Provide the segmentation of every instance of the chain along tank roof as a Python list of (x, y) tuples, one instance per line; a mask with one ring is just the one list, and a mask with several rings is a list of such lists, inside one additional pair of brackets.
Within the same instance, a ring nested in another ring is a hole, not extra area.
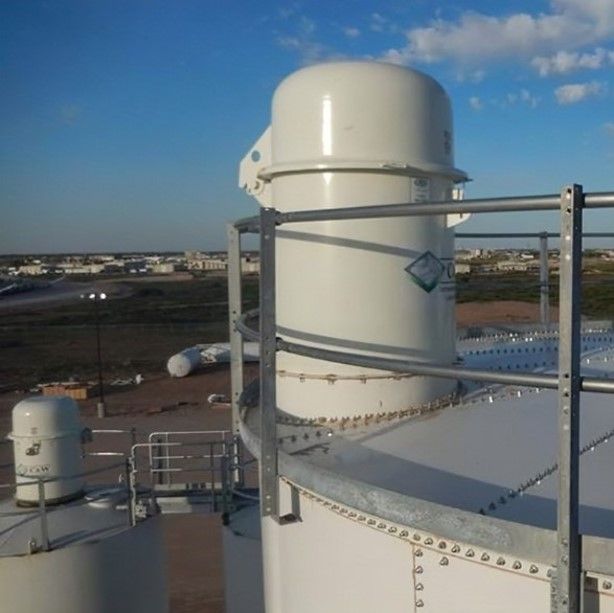
[[(405, 412), (349, 420), (308, 423), (288, 416), (280, 430), (280, 450), (308, 464), (347, 479), (398, 493), (475, 513), (550, 529), (556, 527), (557, 390), (498, 385), (471, 391), (442, 406), (436, 402), (409, 409)], [(581, 420), (581, 531), (586, 534), (614, 538), (614, 489), (609, 484), (614, 458), (614, 416), (610, 394), (583, 393)], [(552, 372), (558, 358), (557, 334), (536, 332), (460, 341), (458, 348), (466, 367), (485, 367), (495, 370)], [(614, 331), (597, 331), (583, 333), (583, 376), (614, 377)], [(258, 430), (255, 421), (248, 419), (244, 430)], [(246, 440), (256, 440), (248, 434)]]
[[(450, 406), (397, 423), (387, 422), (339, 433), (323, 444), (301, 452), (311, 462), (345, 476), (411, 496), (466, 510), (547, 528), (556, 527), (557, 391), (501, 386), (471, 394)], [(583, 533), (614, 538), (614, 490), (607, 485), (614, 461), (614, 416), (611, 396), (597, 393), (584, 393), (581, 423), (581, 528)], [(550, 357), (554, 354), (552, 342), (536, 338), (532, 341), (510, 342), (486, 342), (482, 346), (489, 356), (491, 350), (515, 350), (498, 361), (491, 359), (491, 366), (518, 364), (524, 368), (527, 359)], [(614, 341), (611, 335), (598, 335), (609, 340), (601, 349), (589, 349), (584, 360), (584, 375), (614, 376)], [(295, 444), (289, 438), (282, 448), (291, 453), (296, 453), (296, 445), (304, 446), (304, 440), (299, 438)], [(472, 355), (465, 359), (467, 365), (474, 366)]]

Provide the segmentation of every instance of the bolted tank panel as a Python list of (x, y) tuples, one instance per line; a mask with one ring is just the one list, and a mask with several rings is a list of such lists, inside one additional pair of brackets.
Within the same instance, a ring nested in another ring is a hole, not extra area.
[[(270, 182), (270, 202), (280, 211), (416, 202), (450, 198), (454, 181), (465, 176), (453, 166), (451, 110), (446, 93), (433, 79), (419, 72), (375, 62), (340, 62), (306, 68), (288, 77), (275, 92), (272, 109), (270, 164), (259, 175)], [(277, 308), (278, 330), (286, 339), (330, 349), (448, 364), (455, 360), (453, 237), (446, 216), (290, 224), (280, 227), (277, 234)], [(280, 353), (278, 357), (277, 403), (286, 412), (304, 417), (347, 417), (407, 409), (453, 393), (455, 382), (399, 375)]]
[(80, 495), (83, 489), (84, 481), (79, 475), (83, 472), (81, 444), (83, 430), (76, 401), (68, 397), (33, 397), (20, 402), (14, 407), (12, 415), (12, 433), (8, 436), (13, 441), (16, 478), (17, 484), (33, 484), (18, 486), (16, 496), (20, 504), (38, 504), (39, 497), (38, 484), (32, 481), (40, 478), (49, 479), (63, 477), (63, 479), (47, 482), (44, 486), (45, 500), (49, 503), (55, 503), (67, 500)]
[[(161, 519), (157, 517), (146, 520), (131, 528), (127, 527), (125, 512), (76, 502), (60, 507), (49, 516), (52, 550), (29, 554), (17, 553), (16, 548), (26, 548), (32, 536), (37, 539), (40, 532), (35, 514), (27, 518), (11, 518), (2, 518), (3, 529), (11, 521), (20, 525), (8, 530), (12, 536), (0, 545), (0, 588), (3, 600), (3, 611), (14, 613), (132, 613), (144, 611), (151, 613), (168, 613), (169, 609)], [(0, 513), (11, 511), (10, 506), (0, 504)]]

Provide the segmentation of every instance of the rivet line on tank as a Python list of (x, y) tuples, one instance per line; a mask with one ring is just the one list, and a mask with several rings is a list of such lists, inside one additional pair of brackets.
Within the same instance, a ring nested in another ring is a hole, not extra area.
[[(539, 486), (544, 478), (548, 477), (555, 473), (558, 469), (558, 463), (554, 463), (535, 475), (535, 476), (522, 483), (514, 490), (508, 490), (505, 495), (500, 496), (497, 502), (490, 502), (487, 508), (490, 511), (495, 511), (499, 505), (504, 504), (518, 495), (522, 496), (527, 490), (535, 486)], [(588, 452), (593, 452), (599, 446), (608, 442), (614, 435), (614, 427), (600, 436), (591, 440), (580, 449), (580, 457)], [(487, 515), (483, 507), (478, 510), (478, 514)]]
[[(448, 541), (441, 540), (436, 543), (431, 535), (422, 536), (417, 531), (412, 534), (406, 529), (380, 521), (375, 518), (363, 515), (318, 496), (301, 488), (297, 488), (300, 494), (320, 502), (324, 507), (334, 511), (338, 514), (358, 522), (366, 524), (375, 529), (397, 538), (407, 539), (414, 542), (420, 542), (433, 551), (445, 549), (449, 547)], [(539, 567), (534, 564), (528, 565), (524, 571), (521, 560), (515, 560), (511, 565), (511, 569), (529, 575), (535, 575), (539, 573)], [(476, 556), (475, 550), (469, 546), (464, 552), (461, 546), (455, 543), (449, 549), (451, 553), (471, 559)], [(491, 561), (491, 553), (483, 551), (479, 557), (482, 562), (489, 562), (499, 566), (505, 566), (508, 562), (502, 555)], [(442, 556), (439, 562), (441, 566), (449, 565), (449, 556)], [(423, 550), (416, 548), (413, 553), (415, 558), (424, 556)], [(282, 477), (282, 480), (296, 487), (288, 480)], [(418, 573), (423, 572), (423, 567), (419, 567)]]

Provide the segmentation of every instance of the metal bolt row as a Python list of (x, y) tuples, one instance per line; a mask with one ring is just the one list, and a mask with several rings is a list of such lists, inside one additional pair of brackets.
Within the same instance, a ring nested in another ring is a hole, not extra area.
[(460, 395), (459, 390), (432, 401), (400, 410), (385, 412), (370, 413), (363, 415), (340, 417), (301, 418), (282, 413), (278, 415), (278, 423), (283, 425), (302, 426), (327, 426), (332, 429), (345, 430), (349, 428), (355, 428), (400, 419), (417, 416), (456, 405), (460, 403)]
[[(399, 411), (387, 412), (340, 418), (318, 418), (304, 419), (282, 414), (278, 418), (278, 423), (286, 425), (301, 426), (316, 426), (325, 423), (329, 426), (325, 429), (317, 429), (310, 433), (305, 431), (301, 436), (294, 434), (278, 438), (279, 444), (289, 443), (297, 443), (300, 439), (304, 440), (319, 439), (326, 436), (330, 437), (336, 429), (342, 431), (349, 428), (354, 428), (398, 420), (408, 417), (415, 417), (431, 412), (456, 406), (460, 408), (474, 404), (486, 402), (492, 403), (496, 400), (503, 400), (520, 397), (527, 393), (540, 393), (540, 388), (533, 388), (522, 390), (511, 387), (504, 387), (500, 393), (481, 394), (461, 402), (459, 392), (447, 395), (435, 401), (427, 403), (421, 406)], [(484, 388), (482, 392), (491, 390), (493, 388)]]
[[(555, 473), (558, 469), (558, 463), (555, 463), (538, 473), (533, 477), (522, 483), (517, 488), (509, 490), (496, 501), (491, 501), (486, 508), (482, 507), (477, 511), (482, 515), (488, 515), (487, 511), (495, 511), (498, 507), (519, 496), (523, 496), (527, 490), (536, 485), (540, 485), (543, 479)], [(593, 451), (600, 445), (609, 441), (614, 435), (614, 427), (602, 435), (591, 440), (580, 449), (580, 457), (589, 451)]]
[[(505, 557), (500, 555), (493, 559), (490, 552), (484, 551), (478, 556), (472, 547), (463, 548), (459, 543), (451, 542), (441, 539), (436, 540), (432, 535), (415, 532), (411, 533), (405, 528), (373, 518), (337, 504), (292, 484), (303, 497), (316, 502), (336, 513), (357, 522), (420, 546), (433, 551), (440, 551), (447, 550), (456, 557), (463, 557), (471, 559), (477, 556), (481, 562), (488, 562), (497, 566), (507, 566), (515, 571), (534, 576), (540, 574), (540, 567), (535, 564), (524, 564), (519, 560), (515, 559), (509, 560)], [(443, 555), (438, 563), (442, 566), (448, 566), (450, 562), (449, 555)], [(416, 548), (413, 555), (417, 558), (424, 556), (421, 548)], [(413, 571), (417, 574), (425, 572), (422, 566), (418, 564)], [(285, 482), (290, 483), (290, 481), (282, 478)], [(549, 568), (548, 573), (552, 572)]]
[[(282, 413), (278, 418), (278, 423), (296, 426), (321, 426), (325, 424), (332, 430), (336, 429), (343, 431), (349, 428), (355, 428), (403, 419), (407, 417), (416, 417), (424, 414), (454, 406), (464, 406), (481, 402), (492, 403), (496, 400), (520, 397), (527, 393), (540, 393), (540, 388), (528, 389), (521, 389), (506, 387), (499, 394), (487, 393), (489, 388), (484, 388), (481, 394), (475, 396), (470, 399), (461, 400), (460, 390), (431, 402), (397, 411), (373, 413), (349, 417), (338, 417), (300, 418)], [(511, 491), (521, 495), (529, 487), (539, 483), (541, 479), (553, 473), (553, 467), (549, 467), (542, 474)], [(331, 436), (330, 430), (325, 431), (317, 430), (313, 434), (304, 433), (302, 437), (306, 441), (313, 437), (319, 439), (324, 435)], [(278, 439), (280, 444), (289, 441), (295, 443), (299, 438), (295, 435)], [(530, 341), (535, 340), (531, 336), (524, 339)], [(512, 497), (509, 492), (505, 498)], [(608, 339), (614, 341), (613, 337)], [(592, 334), (600, 333), (597, 331)], [(531, 334), (536, 335), (535, 331)]]

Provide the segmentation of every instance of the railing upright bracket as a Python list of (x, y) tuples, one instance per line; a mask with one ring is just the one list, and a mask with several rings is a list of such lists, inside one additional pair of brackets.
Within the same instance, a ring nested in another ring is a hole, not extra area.
[(243, 390), (243, 338), (236, 326), (242, 314), (242, 289), (241, 266), (241, 239), (239, 231), (231, 223), (227, 227), (228, 249), (228, 279), (229, 335), (231, 354), (230, 364), (231, 384), (231, 398), (232, 428), (233, 434), (238, 434), (240, 417), (239, 412), (239, 399)]
[(563, 189), (561, 195), (561, 224), (559, 314), (559, 359), (558, 462), (557, 549), (556, 572), (553, 577), (551, 596), (551, 611), (558, 613), (580, 613), (581, 599), (581, 541), (579, 531), (579, 420), (581, 380), (580, 374), (581, 344), (581, 290), (583, 190), (581, 185), (571, 185)]
[(277, 348), (276, 327), (276, 269), (275, 254), (276, 210), (271, 208), (261, 208), (260, 228), (260, 249), (261, 265), (260, 288), (260, 370), (261, 444), (260, 470), (261, 512), (262, 517), (278, 518), (278, 474), (277, 451), (276, 402), (276, 352)]

